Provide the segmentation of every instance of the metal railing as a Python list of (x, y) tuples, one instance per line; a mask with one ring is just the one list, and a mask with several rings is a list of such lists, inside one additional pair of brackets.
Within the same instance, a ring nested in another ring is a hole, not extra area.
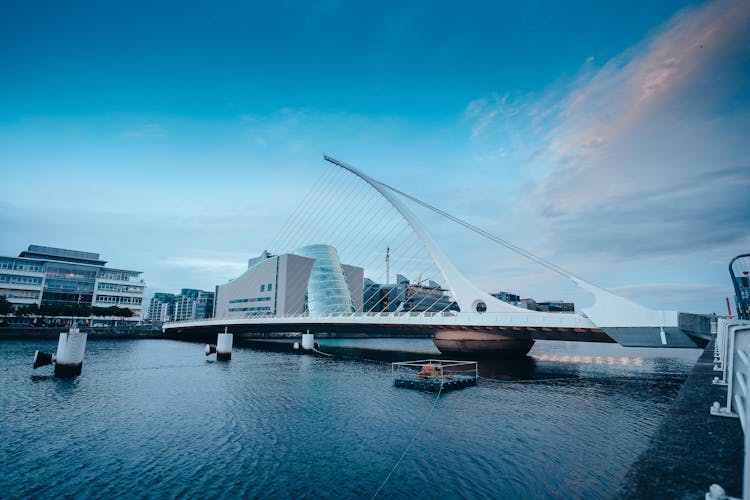
[(744, 435), (743, 498), (750, 499), (750, 431), (747, 426), (750, 421), (750, 410), (748, 384), (750, 380), (750, 321), (719, 318), (717, 322), (717, 328), (714, 355), (714, 370), (721, 372), (721, 379), (718, 375), (713, 379), (713, 384), (727, 386), (727, 395), (724, 407), (720, 402), (714, 402), (710, 409), (711, 415), (724, 417), (739, 418)]
[(444, 384), (448, 381), (460, 378), (467, 379), (472, 379), (475, 383), (478, 378), (478, 362), (474, 361), (448, 360), (432, 359), (418, 360), (392, 363), (392, 375), (394, 379), (431, 380)]

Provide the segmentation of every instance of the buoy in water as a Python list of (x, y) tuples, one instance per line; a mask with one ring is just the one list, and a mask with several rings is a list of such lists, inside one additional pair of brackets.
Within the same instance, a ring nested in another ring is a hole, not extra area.
[(205, 355), (208, 356), (212, 354), (216, 353), (216, 346), (210, 345), (211, 344), (206, 344), (205, 349)]

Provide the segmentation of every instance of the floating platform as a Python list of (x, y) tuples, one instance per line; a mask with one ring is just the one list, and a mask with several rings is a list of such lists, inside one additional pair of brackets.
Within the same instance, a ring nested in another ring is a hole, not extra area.
[(477, 384), (478, 375), (478, 364), (474, 361), (465, 361), (430, 359), (412, 361), (392, 363), (392, 372), (394, 380), (394, 386), (431, 392), (435, 392), (459, 389)]

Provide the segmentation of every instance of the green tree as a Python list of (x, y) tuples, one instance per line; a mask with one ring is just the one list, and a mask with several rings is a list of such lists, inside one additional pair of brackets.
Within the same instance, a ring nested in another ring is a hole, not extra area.
[(132, 310), (128, 308), (123, 308), (116, 306), (110, 306), (108, 307), (93, 307), (91, 314), (95, 316), (108, 316), (128, 318), (133, 316)]
[(0, 315), (4, 315), (9, 314), (13, 311), (13, 307), (11, 303), (7, 300), (5, 296), (0, 296)]
[(32, 304), (21, 307), (16, 310), (16, 315), (24, 317), (27, 316), (39, 314), (39, 306), (36, 304)]

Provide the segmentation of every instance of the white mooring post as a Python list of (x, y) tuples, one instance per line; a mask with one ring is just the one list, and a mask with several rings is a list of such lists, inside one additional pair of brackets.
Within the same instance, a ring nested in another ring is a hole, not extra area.
[(80, 331), (77, 326), (71, 326), (68, 332), (62, 332), (59, 337), (57, 350), (55, 355), (35, 351), (33, 369), (54, 363), (54, 376), (62, 378), (74, 378), (81, 374), (87, 339), (87, 334)]
[(314, 334), (307, 330), (306, 333), (302, 334), (302, 349), (305, 351), (312, 351), (314, 348)]
[(231, 360), (232, 351), (233, 343), (233, 333), (227, 333), (227, 327), (225, 327), (224, 333), (220, 333), (218, 334), (216, 350), (217, 360), (220, 361), (227, 361)]
[(71, 326), (68, 332), (61, 333), (59, 338), (54, 372), (55, 376), (63, 378), (70, 378), (75, 377), (81, 374), (87, 339), (87, 334), (81, 332), (77, 326)]

